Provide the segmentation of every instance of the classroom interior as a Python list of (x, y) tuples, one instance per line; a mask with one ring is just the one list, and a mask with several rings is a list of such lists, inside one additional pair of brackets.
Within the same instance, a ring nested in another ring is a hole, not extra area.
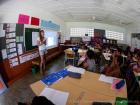
[(0, 0), (0, 105), (140, 105), (140, 0)]

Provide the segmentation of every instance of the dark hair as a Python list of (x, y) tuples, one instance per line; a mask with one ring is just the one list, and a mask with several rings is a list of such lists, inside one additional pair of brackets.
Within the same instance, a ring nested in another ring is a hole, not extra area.
[(140, 57), (140, 50), (137, 54), (137, 57)]
[(93, 55), (95, 55), (93, 51), (92, 50), (88, 50), (87, 53), (87, 57), (90, 59), (94, 59), (95, 56)]
[(119, 53), (122, 53), (123, 51), (119, 46), (117, 49)]
[(54, 104), (49, 100), (47, 98), (43, 96), (37, 96), (33, 98), (32, 103), (31, 105), (56, 105)]
[(18, 102), (18, 105), (28, 105), (26, 103)]
[(41, 33), (45, 31), (44, 30), (40, 30), (39, 33), (40, 42), (41, 41), (43, 41), (43, 37), (42, 37)]

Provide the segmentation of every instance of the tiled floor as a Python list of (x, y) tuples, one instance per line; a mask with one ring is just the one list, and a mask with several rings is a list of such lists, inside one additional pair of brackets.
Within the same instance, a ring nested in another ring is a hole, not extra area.
[[(31, 102), (32, 99), (35, 95), (32, 91), (29, 86), (30, 84), (35, 82), (41, 79), (43, 77), (39, 74), (41, 73), (36, 73), (38, 74), (34, 75), (31, 73), (30, 73), (26, 75), (22, 78), (17, 81), (11, 86), (9, 88), (5, 93), (0, 96), (0, 105), (17, 105), (17, 102)], [(58, 57), (55, 59), (54, 59), (46, 65), (47, 67), (46, 75), (51, 73), (62, 69), (63, 67), (64, 69), (64, 56), (60, 56)]]

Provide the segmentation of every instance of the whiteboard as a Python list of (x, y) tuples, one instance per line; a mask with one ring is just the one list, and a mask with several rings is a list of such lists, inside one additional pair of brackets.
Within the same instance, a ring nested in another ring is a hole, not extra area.
[(39, 36), (39, 32), (32, 32), (32, 46), (37, 46), (37, 39)]
[(55, 31), (45, 31), (45, 36), (47, 40), (46, 45), (47, 48), (53, 48), (57, 46), (58, 46), (58, 33)]

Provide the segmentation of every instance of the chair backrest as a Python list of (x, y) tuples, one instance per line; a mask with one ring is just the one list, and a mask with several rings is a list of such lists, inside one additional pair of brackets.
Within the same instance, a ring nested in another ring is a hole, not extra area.
[(129, 104), (136, 104), (134, 103), (138, 104), (137, 103), (140, 99), (140, 88), (138, 83), (132, 70), (131, 71), (131, 67), (127, 66), (125, 66), (121, 68), (121, 72), (124, 79), (126, 80), (127, 86), (128, 99), (131, 103)]
[(74, 59), (75, 55), (75, 53), (73, 52), (65, 52), (65, 55), (66, 59)]

